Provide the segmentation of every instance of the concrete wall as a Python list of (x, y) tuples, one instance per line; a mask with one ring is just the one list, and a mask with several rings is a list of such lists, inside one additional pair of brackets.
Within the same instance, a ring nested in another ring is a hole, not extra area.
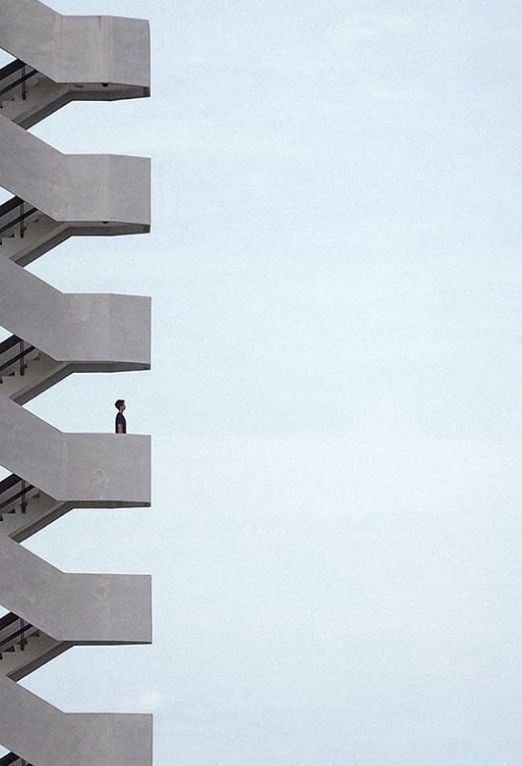
[(65, 434), (0, 394), (0, 418), (1, 428), (0, 451), (0, 464), (57, 500), (77, 506), (86, 505), (148, 505), (150, 501), (150, 440), (149, 436), (105, 434)]
[(134, 365), (138, 369), (146, 369), (150, 364), (150, 298), (138, 296), (98, 294), (65, 295), (14, 263), (0, 257), (0, 325), (58, 361), (85, 363), (102, 363), (112, 363), (116, 370), (120, 362), (125, 370)]
[(143, 766), (151, 761), (152, 741), (152, 726), (151, 717), (147, 715), (85, 714), (66, 714), (7, 678), (0, 678), (0, 742), (30, 763), (40, 766), (93, 766), (123, 764), (127, 766)]
[[(16, 88), (0, 119), (0, 185), (48, 217), (34, 213), (27, 223), (27, 235), (17, 226), (11, 228), (0, 261), (0, 324), (43, 353), (31, 349), (26, 368), (16, 370), (12, 358), (0, 388), (0, 464), (17, 476), (4, 482), (3, 515), (34, 515), (35, 508), (21, 507), (19, 476), (55, 501), (47, 505), (52, 518), (73, 507), (149, 506), (150, 502), (150, 441), (149, 436), (81, 433), (65, 434), (33, 415), (9, 397), (30, 397), (19, 388), (33, 375), (33, 395), (75, 369), (138, 369), (150, 365), (150, 301), (144, 297), (109, 295), (64, 295), (21, 268), (75, 231), (96, 235), (147, 230), (150, 224), (150, 162), (143, 157), (66, 155), (24, 130), (73, 98), (111, 98), (149, 95), (149, 25), (144, 21), (106, 17), (64, 17), (36, 0), (0, 0), (0, 46), (39, 71), (24, 94)], [(0, 660), (0, 744), (34, 766), (150, 766), (152, 758), (152, 727), (150, 715), (66, 714), (13, 682), (72, 645), (91, 643), (146, 643), (151, 641), (151, 606), (150, 577), (141, 575), (71, 574), (62, 572), (19, 545), (0, 529), (0, 604), (13, 612), (3, 619), (11, 649), (23, 656), (17, 636), (8, 632), (21, 618), (30, 624), (28, 662), (18, 668)], [(4, 208), (4, 226), (11, 222), (8, 203)], [(51, 519), (34, 523), (30, 531), (35, 532)], [(38, 493), (30, 493), (27, 501), (30, 506)]]
[(149, 27), (147, 21), (106, 16), (63, 16), (37, 0), (0, 0), (0, 47), (30, 65), (57, 83), (108, 83), (137, 85), (146, 87), (150, 86), (150, 58)]
[(68, 223), (100, 222), (105, 221), (150, 225), (150, 160), (146, 158), (114, 155), (65, 155), (0, 115), (0, 185), (47, 215), (56, 221)]
[(62, 572), (4, 535), (0, 535), (0, 604), (56, 640), (78, 643), (151, 643), (151, 583), (150, 576), (97, 574), (68, 574)]

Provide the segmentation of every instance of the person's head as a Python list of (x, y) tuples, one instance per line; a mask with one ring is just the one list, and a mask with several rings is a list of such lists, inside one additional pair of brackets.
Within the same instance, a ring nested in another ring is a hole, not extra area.
[(117, 410), (121, 413), (122, 413), (126, 410), (126, 405), (125, 400), (121, 399), (119, 399), (115, 402), (115, 406)]

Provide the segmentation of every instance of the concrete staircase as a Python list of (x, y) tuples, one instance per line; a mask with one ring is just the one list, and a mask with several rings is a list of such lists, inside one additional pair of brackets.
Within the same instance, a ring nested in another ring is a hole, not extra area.
[(0, 394), (4, 394), (19, 404), (23, 404), (54, 385), (69, 375), (75, 369), (70, 365), (57, 361), (16, 336), (12, 336), (0, 345)]
[(11, 752), (26, 762), (41, 766), (92, 766), (99, 763), (122, 764), (126, 766), (142, 766), (151, 762), (152, 736), (149, 716), (140, 714), (100, 714), (64, 713), (5, 676), (0, 676), (0, 697), (2, 704), (0, 711), (0, 739)]
[(0, 255), (9, 258), (23, 267), (64, 241), (72, 234), (69, 225), (57, 222), (20, 198), (15, 196), (0, 206)]
[(110, 83), (57, 83), (20, 59), (17, 59), (0, 69), (0, 113), (24, 128), (29, 128), (51, 114), (72, 101), (87, 100), (105, 101), (143, 97), (147, 89), (141, 86)]
[(73, 646), (151, 643), (151, 586), (149, 576), (64, 573), (29, 551), (21, 543), (74, 508), (146, 507), (150, 505), (150, 440), (146, 436), (62, 433), (21, 406), (73, 372), (142, 370), (150, 367), (150, 301), (143, 297), (111, 295), (64, 295), (23, 268), (72, 236), (105, 236), (148, 232), (150, 228), (150, 160), (116, 155), (65, 155), (26, 130), (70, 101), (137, 98), (149, 95), (149, 30), (146, 21), (108, 17), (62, 16), (37, 0), (0, 0), (0, 46), (15, 58), (0, 70), (0, 185), (14, 195), (0, 206), (0, 323), (11, 335), (0, 344), (0, 465), (13, 473), (0, 482), (0, 605), (11, 611), (0, 618), (0, 745), (12, 751), (0, 759), (0, 766), (94, 766), (100, 762), (121, 766), (150, 766), (152, 748), (150, 715), (65, 714), (19, 685), (18, 681)]
[(12, 475), (0, 483), (0, 532), (17, 542), (21, 542), (28, 538), (69, 511), (72, 507), (69, 503), (58, 502), (38, 489), (16, 476)]
[(0, 619), (0, 674), (16, 681), (21, 679), (68, 649), (72, 644), (58, 641), (46, 635), (41, 631), (12, 613)]

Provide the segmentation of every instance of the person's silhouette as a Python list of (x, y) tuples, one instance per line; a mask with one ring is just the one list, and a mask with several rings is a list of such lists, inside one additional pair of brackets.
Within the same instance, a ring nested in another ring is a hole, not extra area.
[(115, 403), (115, 407), (117, 408), (118, 412), (116, 416), (115, 423), (115, 432), (118, 434), (126, 434), (127, 430), (126, 419), (123, 414), (126, 409), (126, 405), (125, 400), (119, 399)]

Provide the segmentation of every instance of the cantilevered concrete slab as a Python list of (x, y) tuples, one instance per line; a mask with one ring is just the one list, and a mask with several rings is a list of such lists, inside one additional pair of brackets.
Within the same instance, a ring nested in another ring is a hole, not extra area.
[(152, 761), (152, 729), (151, 716), (135, 714), (72, 714), (63, 712), (7, 678), (0, 678), (0, 742), (18, 754), (28, 763), (40, 766), (96, 766), (100, 764), (121, 764), (125, 766), (142, 766)]
[(37, 0), (0, 0), (0, 45), (16, 59), (0, 70), (0, 185), (15, 196), (0, 206), (0, 324), (13, 334), (0, 343), (0, 465), (13, 473), (0, 481), (0, 605), (11, 611), (0, 617), (0, 744), (12, 751), (0, 760), (0, 766), (99, 766), (150, 766), (152, 758), (151, 719), (148, 715), (66, 714), (20, 686), (17, 681), (68, 649), (88, 644), (150, 643), (151, 639), (151, 577), (142, 575), (64, 573), (19, 544), (73, 508), (145, 507), (151, 504), (149, 436), (82, 433), (63, 433), (20, 406), (73, 372), (140, 370), (150, 366), (150, 300), (141, 296), (63, 294), (22, 268), (72, 235), (142, 234), (150, 229), (150, 164), (147, 158), (112, 155), (66, 155), (27, 132), (27, 128), (72, 100), (108, 100), (148, 96), (150, 83), (149, 29), (146, 21), (108, 17), (63, 16)]
[(104, 644), (151, 643), (151, 588), (150, 575), (72, 574), (62, 572), (4, 535), (0, 535), (0, 604), (55, 639), (77, 644)]
[(75, 506), (117, 503), (124, 505), (142, 506), (150, 504), (150, 437), (137, 435), (63, 433), (0, 394), (0, 421), (1, 425), (0, 454), (0, 464), (57, 500), (65, 501)]
[(22, 338), (58, 361), (92, 364), (92, 371), (97, 371), (97, 363), (101, 370), (108, 365), (115, 369), (147, 369), (150, 365), (150, 299), (146, 297), (108, 294), (64, 294), (8, 260), (0, 258), (0, 325)]
[(64, 16), (36, 0), (0, 0), (0, 47), (48, 77), (57, 83), (105, 83), (109, 85), (127, 84), (142, 87), (141, 97), (148, 95), (150, 84), (150, 46), (148, 21), (108, 16)]
[(0, 116), (0, 185), (54, 220), (71, 224), (106, 221), (111, 222), (150, 225), (150, 161), (146, 158), (115, 155), (65, 155), (4, 117)]

